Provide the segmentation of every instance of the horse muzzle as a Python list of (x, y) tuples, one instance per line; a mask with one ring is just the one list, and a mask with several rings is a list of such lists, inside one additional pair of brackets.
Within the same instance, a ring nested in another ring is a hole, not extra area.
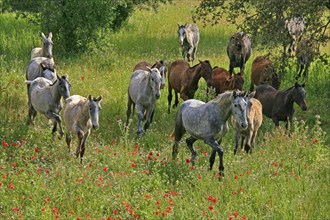
[(92, 125), (93, 129), (97, 129), (99, 126), (100, 125)]
[(243, 121), (240, 125), (240, 126), (242, 130), (246, 130), (248, 128), (248, 124), (244, 122)]

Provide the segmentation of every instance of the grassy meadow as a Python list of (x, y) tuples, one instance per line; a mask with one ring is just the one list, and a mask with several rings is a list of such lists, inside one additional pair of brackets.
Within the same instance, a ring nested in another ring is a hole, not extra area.
[[(276, 131), (272, 121), (265, 117), (257, 138), (256, 146), (252, 155), (241, 152), (234, 156), (234, 133), (232, 127), (222, 142), (224, 153), (225, 177), (219, 181), (217, 176), (218, 156), (213, 171), (208, 171), (210, 148), (200, 140), (195, 143), (200, 157), (194, 167), (189, 163), (190, 152), (182, 139), (177, 161), (172, 161), (172, 141), (170, 137), (174, 127), (176, 108), (167, 113), (167, 86), (156, 105), (154, 120), (146, 134), (140, 139), (136, 138), (137, 116), (133, 116), (128, 130), (123, 129), (126, 118), (127, 86), (134, 65), (143, 59), (153, 63), (157, 60), (165, 60), (169, 63), (181, 57), (177, 34), (177, 22), (192, 23), (191, 14), (198, 1), (177, 1), (176, 4), (160, 6), (159, 11), (136, 11), (120, 32), (110, 34), (100, 42), (101, 47), (82, 55), (69, 56), (58, 53), (55, 38), (53, 53), (59, 75), (68, 74), (71, 84), (71, 94), (103, 96), (99, 130), (93, 130), (87, 141), (83, 164), (68, 152), (64, 137), (60, 140), (51, 136), (51, 126), (45, 117), (38, 114), (32, 127), (27, 125), (27, 94), (25, 81), (25, 70), (30, 57), (30, 50), (41, 43), (38, 27), (21, 19), (17, 20), (13, 14), (0, 14), (0, 131), (0, 219), (202, 219), (330, 219), (330, 178), (329, 147), (330, 117), (328, 113), (330, 98), (330, 69), (316, 60), (311, 66), (306, 84), (308, 110), (303, 113), (295, 103), (294, 128), (290, 136), (285, 135), (284, 124)], [(196, 59), (210, 60), (212, 65), (228, 68), (229, 62), (226, 53), (226, 45), (235, 27), (223, 21), (218, 26), (204, 27), (199, 23), (201, 38)], [(290, 87), (295, 83), (296, 67), (293, 60), (282, 80), (281, 89)], [(248, 90), (250, 83), (250, 72), (253, 59), (263, 52), (255, 50), (246, 65), (244, 90)], [(206, 84), (202, 78), (195, 98), (205, 100)], [(329, 54), (329, 46), (321, 49)], [(72, 143), (78, 143), (75, 136)], [(71, 151), (75, 151), (75, 146), (71, 146)]]

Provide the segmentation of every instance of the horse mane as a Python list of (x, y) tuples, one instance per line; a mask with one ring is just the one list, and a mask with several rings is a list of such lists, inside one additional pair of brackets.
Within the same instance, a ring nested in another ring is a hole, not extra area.
[(227, 100), (231, 100), (231, 98), (233, 95), (233, 91), (225, 91), (225, 92), (220, 94), (213, 99), (212, 101), (218, 103), (220, 105), (226, 104), (229, 101)]

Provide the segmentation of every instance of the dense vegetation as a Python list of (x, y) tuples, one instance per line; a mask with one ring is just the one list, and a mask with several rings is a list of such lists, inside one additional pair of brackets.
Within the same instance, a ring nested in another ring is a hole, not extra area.
[[(136, 138), (137, 119), (135, 114), (127, 132), (124, 128), (128, 81), (134, 65), (141, 60), (153, 61), (163, 59), (169, 62), (181, 58), (176, 31), (178, 22), (191, 22), (191, 12), (198, 2), (186, 1), (160, 7), (158, 13), (154, 11), (136, 11), (122, 29), (99, 42), (103, 47), (91, 49), (88, 53), (67, 57), (58, 53), (59, 43), (54, 41), (54, 57), (59, 75), (68, 74), (72, 87), (71, 94), (103, 96), (99, 130), (93, 130), (88, 142), (83, 165), (69, 154), (64, 139), (60, 140), (51, 137), (51, 128), (44, 116), (38, 114), (34, 126), (27, 126), (27, 98), (25, 81), (25, 70), (32, 48), (40, 44), (39, 27), (22, 19), (15, 19), (15, 15), (6, 13), (0, 15), (0, 106), (0, 139), (0, 218), (50, 219), (54, 218), (67, 219), (163, 219), (324, 219), (328, 218), (330, 191), (329, 143), (330, 117), (327, 113), (330, 99), (329, 84), (329, 69), (317, 60), (313, 62), (306, 84), (308, 107), (307, 112), (302, 112), (296, 104), (294, 131), (288, 137), (283, 128), (276, 130), (270, 119), (264, 118), (253, 156), (241, 152), (234, 156), (233, 128), (223, 139), (225, 171), (225, 178), (218, 182), (217, 170), (207, 171), (210, 148), (202, 142), (196, 142), (199, 159), (194, 167), (189, 162), (190, 154), (183, 140), (180, 146), (178, 161), (171, 161), (172, 141), (170, 137), (173, 128), (176, 109), (167, 115), (167, 92), (165, 87), (157, 104), (154, 121), (147, 133), (140, 139)], [(237, 30), (222, 19), (218, 25), (204, 28), (200, 23), (201, 39), (196, 59), (210, 60), (211, 64), (228, 68), (229, 63), (225, 50), (230, 35)], [(296, 72), (294, 57), (287, 66), (288, 73), (282, 78), (281, 90), (294, 85)], [(249, 89), (251, 62), (263, 52), (255, 50), (246, 67), (244, 89)], [(205, 100), (205, 82), (201, 79), (196, 98)], [(329, 47), (322, 47), (321, 52), (329, 54)]]

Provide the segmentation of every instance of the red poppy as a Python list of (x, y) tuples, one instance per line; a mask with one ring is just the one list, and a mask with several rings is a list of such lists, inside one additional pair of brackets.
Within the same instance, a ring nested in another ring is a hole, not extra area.
[(119, 213), (118, 212), (118, 210), (114, 209), (113, 212), (115, 214)]
[(74, 214), (74, 211), (72, 210), (70, 210), (70, 214)]
[(12, 162), (12, 166), (15, 167), (17, 166), (16, 162)]
[(131, 165), (134, 169), (136, 166), (136, 165), (133, 161)]
[(208, 206), (209, 211), (210, 210), (213, 210), (215, 208), (212, 206)]
[(10, 145), (5, 141), (3, 139), (2, 144), (4, 147), (8, 147)]
[(186, 163), (190, 163), (190, 160), (188, 159), (186, 159)]
[(35, 147), (35, 152), (37, 152), (38, 154), (39, 148), (38, 150), (38, 146)]
[(138, 214), (134, 214), (133, 217), (136, 219), (139, 217)]
[(319, 140), (315, 139), (314, 138), (313, 143), (317, 143), (318, 141)]
[(231, 213), (233, 214), (233, 216), (237, 218), (237, 217), (240, 215), (236, 212)]
[(82, 82), (85, 78), (84, 75), (82, 75), (81, 78)]

